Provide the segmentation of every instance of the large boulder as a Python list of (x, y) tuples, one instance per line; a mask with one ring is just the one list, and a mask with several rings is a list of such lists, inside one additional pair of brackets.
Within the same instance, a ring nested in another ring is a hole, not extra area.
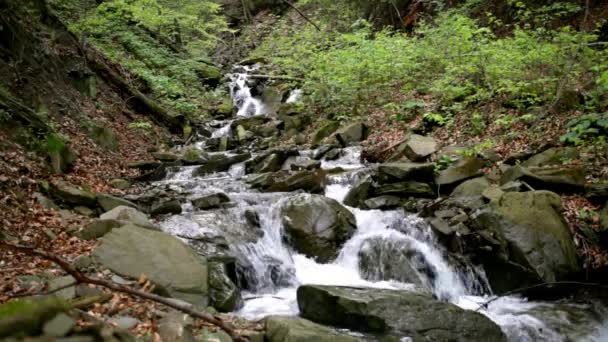
[(485, 316), (477, 312), (464, 310), (452, 304), (435, 300), (430, 295), (401, 290), (305, 285), (298, 288), (297, 294), (298, 304), (302, 317), (318, 323), (375, 333), (384, 338), (398, 339), (408, 337), (416, 341), (506, 341), (506, 337), (498, 326)]
[(269, 342), (362, 342), (362, 339), (357, 338), (340, 333), (335, 329), (317, 324), (302, 318), (286, 316), (270, 316), (265, 319), (266, 340)]
[(372, 197), (374, 193), (374, 183), (370, 175), (356, 182), (346, 195), (343, 201), (344, 204), (352, 207), (365, 208), (366, 206), (365, 201)]
[(456, 187), (451, 194), (451, 196), (456, 197), (462, 197), (481, 196), (486, 189), (490, 187), (489, 181), (484, 177), (479, 177), (477, 178), (471, 179), (464, 182)]
[(583, 192), (585, 189), (585, 179), (586, 173), (584, 169), (580, 167), (559, 166), (539, 167), (523, 167), (518, 165), (510, 168), (501, 176), (501, 184), (505, 184), (517, 180), (525, 182), (533, 188), (537, 190), (548, 190), (562, 193)]
[[(491, 203), (489, 207), (478, 212), (473, 218), (477, 230), (486, 230), (494, 233), (499, 242), (504, 239), (501, 256), (495, 256), (521, 269), (522, 274), (526, 274), (525, 279), (504, 279), (504, 269), (493, 267), (485, 267), (490, 283), (496, 292), (503, 292), (516, 287), (521, 287), (521, 283), (542, 281), (547, 282), (553, 282), (567, 279), (579, 271), (579, 267), (575, 248), (570, 230), (562, 215), (563, 209), (560, 198), (557, 194), (546, 191), (532, 191), (523, 193), (513, 192), (504, 193), (500, 199)], [(485, 262), (492, 263), (492, 259), (488, 258)]]
[(122, 276), (137, 279), (143, 274), (154, 283), (163, 295), (181, 299), (199, 307), (206, 307), (208, 303), (208, 269), (206, 260), (199, 256), (188, 246), (172, 235), (162, 232), (147, 229), (132, 225), (127, 225), (121, 228), (113, 230), (102, 238), (100, 243), (93, 252), (94, 259), (103, 266)]
[(49, 190), (51, 195), (61, 201), (68, 204), (77, 206), (79, 205), (89, 207), (95, 206), (96, 202), (96, 196), (92, 191), (84, 190), (70, 183), (60, 180), (51, 181)]
[(474, 157), (464, 157), (451, 166), (444, 170), (439, 171), (435, 179), (436, 184), (440, 186), (452, 186), (468, 179), (473, 178), (479, 175), (481, 169), (484, 165), (484, 161), (482, 159)]
[(337, 121), (329, 121), (317, 129), (314, 133), (312, 138), (312, 142), (313, 144), (317, 144), (321, 143), (324, 139), (328, 137), (336, 131), (340, 126), (339, 122)]
[(420, 182), (412, 181), (406, 181), (404, 182), (394, 183), (381, 185), (375, 189), (375, 194), (379, 196), (385, 195), (389, 195), (401, 197), (407, 197), (411, 196), (420, 197), (431, 198), (435, 197), (435, 193), (433, 189), (429, 184)]
[(434, 153), (438, 151), (439, 145), (435, 139), (431, 137), (413, 134), (408, 140), (405, 144), (403, 151), (406, 157), (412, 161), (418, 161), (423, 160), (427, 158)]
[(356, 122), (346, 126), (336, 131), (334, 135), (338, 143), (339, 143), (343, 146), (347, 146), (363, 141), (368, 138), (369, 131), (368, 127), (364, 123), (360, 122)]
[(335, 200), (319, 195), (300, 194), (290, 198), (282, 209), (283, 223), (287, 234), (295, 250), (309, 257), (315, 258), (320, 262), (329, 262), (335, 258), (340, 247), (352, 236), (356, 229), (356, 222), (353, 214)]

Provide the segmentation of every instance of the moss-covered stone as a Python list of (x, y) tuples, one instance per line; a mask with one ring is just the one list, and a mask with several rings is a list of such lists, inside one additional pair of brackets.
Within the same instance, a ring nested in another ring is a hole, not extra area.
[(337, 121), (328, 121), (315, 131), (312, 137), (312, 142), (313, 144), (317, 144), (321, 143), (324, 139), (328, 137), (332, 134), (340, 127), (340, 123)]
[(55, 317), (58, 313), (65, 312), (70, 308), (67, 302), (57, 297), (47, 297), (40, 300), (17, 300), (8, 302), (0, 305), (0, 337), (19, 337), (30, 336), (38, 334), (46, 321)]
[(358, 338), (339, 333), (336, 329), (320, 325), (302, 318), (285, 316), (270, 316), (265, 319), (266, 337), (267, 341), (272, 342), (363, 342), (363, 340)]

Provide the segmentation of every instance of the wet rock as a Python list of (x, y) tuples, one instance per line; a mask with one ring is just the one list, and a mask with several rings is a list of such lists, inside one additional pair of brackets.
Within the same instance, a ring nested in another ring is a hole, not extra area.
[(193, 171), (193, 176), (203, 176), (211, 173), (228, 171), (232, 165), (248, 160), (252, 156), (248, 153), (234, 155), (220, 154), (210, 155), (206, 163), (200, 166)]
[(502, 160), (502, 158), (495, 150), (491, 149), (485, 149), (478, 154), (479, 157), (491, 163), (496, 163)]
[(325, 182), (325, 172), (322, 170), (307, 170), (297, 172), (281, 171), (261, 174), (247, 179), (247, 181), (252, 187), (264, 192), (289, 192), (299, 190), (303, 190), (312, 193), (323, 193)]
[(380, 196), (384, 195), (388, 195), (397, 196), (402, 198), (410, 196), (420, 197), (431, 198), (435, 197), (435, 193), (429, 184), (420, 182), (410, 181), (394, 183), (379, 186), (375, 191), (375, 194)]
[(163, 295), (180, 299), (201, 307), (208, 306), (208, 269), (206, 260), (195, 253), (191, 248), (175, 237), (166, 233), (142, 228), (132, 225), (128, 225), (119, 229), (115, 229), (103, 237), (93, 253), (94, 259), (103, 266), (122, 276), (138, 279), (143, 273), (154, 283)]
[(242, 143), (252, 138), (253, 137), (253, 133), (249, 131), (247, 131), (243, 126), (239, 125), (238, 125), (236, 129), (236, 136), (238, 141)]
[(534, 282), (536, 278), (545, 282), (553, 282), (567, 279), (580, 270), (573, 241), (569, 228), (562, 215), (563, 210), (559, 195), (546, 191), (532, 191), (521, 193), (504, 193), (499, 201), (492, 202), (490, 206), (472, 217), (477, 229), (485, 229), (496, 233), (499, 241), (504, 240), (502, 250), (503, 258), (525, 270), (527, 275), (533, 275), (525, 279), (511, 279), (513, 282), (504, 282), (503, 274), (504, 270), (495, 268), (485, 267), (492, 288), (497, 292), (504, 292), (516, 287), (521, 287), (524, 282)]
[(440, 186), (446, 186), (455, 185), (465, 180), (478, 176), (482, 167), (484, 166), (483, 160), (473, 157), (465, 157), (458, 161), (453, 165), (444, 170), (440, 171), (439, 172), (435, 179), (436, 184)]
[(180, 161), (185, 165), (200, 165), (204, 164), (207, 160), (207, 155), (197, 148), (188, 148), (182, 155)]
[(535, 155), (520, 164), (523, 167), (538, 167), (552, 165), (560, 165), (572, 160), (576, 160), (580, 158), (578, 151), (575, 147), (555, 147), (547, 150), (541, 153)]
[(321, 166), (321, 162), (317, 160), (306, 160), (302, 161), (297, 161), (293, 163), (289, 166), (292, 171), (297, 171), (310, 170), (319, 169)]
[(137, 205), (134, 203), (125, 199), (114, 196), (107, 194), (97, 194), (97, 201), (100, 207), (106, 212), (111, 210), (119, 206), (125, 206), (135, 208), (137, 209)]
[(316, 130), (313, 134), (312, 138), (312, 142), (313, 144), (317, 144), (321, 143), (324, 139), (328, 137), (336, 131), (340, 126), (339, 122), (337, 121), (329, 121)]
[(357, 122), (349, 125), (336, 131), (334, 135), (341, 146), (345, 147), (365, 140), (368, 137), (369, 131), (368, 127), (362, 122)]
[(205, 196), (192, 200), (192, 205), (196, 208), (202, 210), (207, 210), (219, 208), (225, 204), (230, 202), (230, 198), (226, 194), (222, 193), (216, 193), (209, 195)]
[(345, 197), (343, 201), (344, 204), (353, 207), (362, 208), (366, 208), (365, 201), (373, 196), (374, 189), (372, 177), (368, 176), (355, 183), (355, 184), (349, 191)]
[(436, 140), (432, 137), (424, 136), (413, 134), (408, 140), (405, 144), (403, 152), (408, 159), (412, 161), (419, 161), (423, 160), (427, 158), (434, 153), (438, 151), (439, 146)]
[(117, 228), (123, 225), (125, 223), (120, 221), (112, 219), (96, 219), (79, 230), (77, 231), (75, 235), (84, 240), (90, 240), (97, 239), (103, 236), (108, 233), (113, 229)]
[(584, 192), (586, 170), (579, 167), (529, 167), (515, 166), (506, 171), (501, 178), (501, 184), (505, 184), (509, 182), (516, 181), (524, 182), (536, 190), (547, 190), (562, 193)]
[(171, 214), (176, 215), (181, 213), (182, 211), (181, 203), (177, 200), (171, 200), (165, 201), (153, 205), (149, 213), (154, 216), (164, 215)]
[(265, 319), (266, 340), (270, 342), (305, 342), (309, 341), (320, 342), (363, 342), (364, 340), (346, 335), (337, 331), (333, 328), (320, 325), (302, 318), (287, 316), (270, 316)]
[(221, 312), (231, 312), (239, 309), (243, 304), (240, 291), (239, 289), (230, 278), (227, 273), (225, 264), (217, 262), (211, 262), (208, 264), (209, 272), (209, 291), (210, 305)]
[(335, 145), (322, 145), (314, 151), (312, 158), (316, 160), (321, 160), (325, 155), (327, 153), (331, 150), (337, 148), (337, 146)]
[(387, 195), (376, 197), (365, 200), (364, 203), (365, 207), (369, 209), (392, 209), (397, 207), (401, 205), (401, 200), (399, 197)]
[(115, 220), (120, 222), (124, 224), (133, 224), (145, 228), (155, 230), (160, 230), (160, 228), (150, 222), (147, 216), (143, 213), (134, 208), (130, 207), (123, 206), (119, 206), (103, 214), (100, 217), (101, 220)]
[(433, 271), (423, 262), (419, 253), (411, 246), (411, 242), (407, 240), (396, 240), (386, 239), (379, 237), (375, 237), (366, 240), (362, 245), (358, 254), (359, 260), (359, 270), (363, 278), (372, 281), (383, 281), (394, 280), (405, 283), (411, 283), (419, 285), (423, 285), (423, 277), (420, 277), (416, 267), (419, 267), (421, 272), (428, 274), (429, 278), (434, 278)]
[(141, 175), (134, 178), (134, 181), (143, 182), (149, 182), (160, 181), (166, 178), (167, 174), (168, 174), (167, 167), (168, 166), (162, 164), (153, 170), (145, 173)]
[(76, 206), (80, 205), (84, 206), (91, 207), (95, 206), (96, 202), (96, 195), (89, 191), (81, 189), (70, 183), (60, 180), (55, 180), (51, 181), (49, 190), (51, 195), (61, 201)]
[(109, 182), (111, 186), (117, 189), (122, 190), (128, 189), (131, 185), (130, 182), (124, 179), (116, 178), (118, 179), (113, 179)]
[(450, 195), (456, 197), (461, 197), (478, 196), (482, 195), (483, 191), (491, 185), (485, 177), (479, 177), (464, 182), (456, 187)]
[(378, 181), (382, 184), (403, 181), (410, 181), (429, 182), (433, 180), (434, 164), (430, 163), (415, 163), (397, 162), (395, 163), (387, 163), (381, 164), (378, 168)]
[(254, 210), (250, 209), (246, 209), (244, 213), (244, 216), (248, 224), (254, 228), (261, 228), (259, 214)]
[(298, 288), (297, 296), (301, 316), (318, 323), (359, 330), (373, 332), (385, 338), (391, 337), (395, 339), (408, 337), (416, 341), (506, 341), (506, 338), (499, 327), (488, 318), (477, 312), (464, 310), (452, 304), (435, 300), (429, 295), (409, 291), (346, 287), (305, 285)]
[(329, 161), (336, 160), (341, 157), (342, 153), (342, 150), (338, 148), (334, 148), (325, 153), (324, 158), (324, 159)]
[(339, 249), (352, 235), (356, 229), (356, 223), (353, 214), (335, 200), (319, 195), (300, 194), (290, 198), (281, 211), (285, 231), (293, 246), (297, 251), (310, 257), (316, 258), (320, 262), (328, 262), (334, 259)]
[(273, 148), (253, 158), (246, 163), (246, 171), (248, 174), (253, 173), (262, 173), (279, 171), (288, 158), (300, 155), (297, 147), (291, 146), (285, 147)]

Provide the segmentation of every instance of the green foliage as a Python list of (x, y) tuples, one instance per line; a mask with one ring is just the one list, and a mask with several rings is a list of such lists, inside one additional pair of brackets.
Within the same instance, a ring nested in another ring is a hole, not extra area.
[(568, 132), (560, 137), (560, 141), (571, 144), (578, 145), (582, 144), (585, 142), (594, 141), (596, 140), (605, 142), (608, 137), (608, 111), (607, 113), (601, 114), (596, 113), (584, 115), (571, 121), (567, 124)]
[(131, 129), (151, 130), (152, 130), (153, 126), (150, 122), (132, 122), (128, 124), (128, 128)]
[(458, 161), (459, 159), (458, 157), (446, 155), (442, 155), (436, 162), (434, 167), (434, 171), (436, 172), (447, 169), (448, 168)]
[[(532, 108), (549, 106), (555, 102), (557, 95), (566, 91), (579, 89), (582, 84), (594, 84), (604, 95), (608, 90), (608, 74), (603, 62), (608, 56), (605, 50), (589, 48), (588, 44), (596, 39), (596, 35), (578, 32), (568, 27), (549, 30), (542, 24), (547, 21), (567, 16), (580, 10), (578, 6), (562, 2), (529, 8), (523, 3), (512, 2), (511, 6), (518, 9), (520, 18), (535, 17), (534, 25), (515, 25), (511, 36), (497, 37), (490, 28), (456, 10), (449, 11), (437, 16), (433, 22), (422, 22), (411, 36), (387, 28), (375, 32), (367, 22), (358, 19), (346, 32), (332, 34), (325, 31), (319, 33), (308, 27), (280, 28), (278, 36), (268, 40), (253, 54), (272, 57), (273, 62), (287, 73), (305, 77), (305, 101), (319, 113), (343, 116), (362, 116), (381, 106), (398, 121), (411, 119), (401, 102), (393, 100), (398, 93), (425, 95), (430, 99), (424, 120), (440, 125), (449, 124), (451, 116), (472, 110), (460, 110), (492, 102), (519, 111), (512, 117), (502, 118), (506, 127), (519, 120), (531, 121), (528, 114)], [(472, 117), (473, 132), (478, 134), (485, 128), (479, 117)], [(505, 25), (495, 20), (492, 27)], [(459, 110), (453, 110), (455, 104), (462, 104)]]
[(63, 151), (66, 147), (66, 144), (64, 138), (63, 138), (57, 134), (51, 133), (46, 136), (46, 149), (49, 154), (51, 153), (55, 153)]

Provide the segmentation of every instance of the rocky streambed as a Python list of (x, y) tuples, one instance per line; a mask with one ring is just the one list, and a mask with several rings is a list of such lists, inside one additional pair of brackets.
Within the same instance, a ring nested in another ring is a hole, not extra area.
[[(54, 196), (74, 206), (100, 207), (107, 213), (74, 234), (99, 241), (89, 267), (108, 270), (122, 277), (137, 279), (143, 274), (154, 283), (157, 292), (201, 309), (224, 312), (251, 320), (264, 320), (265, 332), (249, 334), (252, 339), (274, 341), (600, 341), (608, 339), (606, 290), (565, 284), (524, 291), (519, 289), (537, 284), (580, 279), (580, 266), (557, 192), (585, 191), (584, 170), (564, 164), (577, 151), (559, 147), (504, 161), (489, 153), (475, 155), (457, 154), (428, 137), (414, 135), (399, 148), (400, 161), (378, 164), (363, 164), (360, 145), (370, 130), (362, 123), (324, 125), (315, 135), (316, 145), (306, 145), (301, 133), (312, 119), (287, 91), (268, 111), (262, 94), (270, 90), (246, 77), (250, 68), (231, 78), (237, 117), (202, 123), (191, 143), (155, 155), (157, 160), (131, 165), (143, 171), (138, 180), (149, 183), (141, 193), (120, 198), (101, 194), (90, 194), (66, 184), (52, 184)], [(450, 155), (454, 162), (444, 167), (430, 161), (440, 155)], [(483, 174), (484, 166), (500, 164), (501, 174)], [(292, 137), (296, 144), (282, 145), (286, 137)]]

